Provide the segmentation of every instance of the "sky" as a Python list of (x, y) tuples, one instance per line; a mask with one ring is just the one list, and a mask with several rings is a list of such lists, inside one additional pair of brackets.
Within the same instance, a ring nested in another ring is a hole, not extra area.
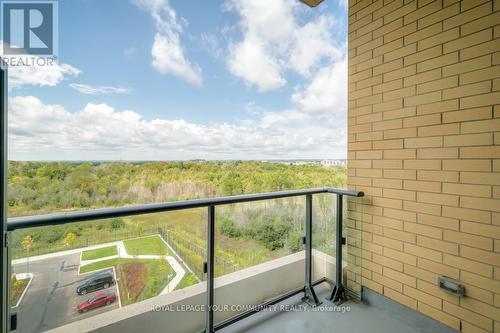
[(183, 0), (59, 0), (59, 52), (57, 65), (41, 67), (10, 67), (9, 72), (9, 158), (13, 160), (176, 160), (205, 159), (209, 160), (334, 159), (346, 157), (347, 70), (346, 52), (347, 19), (346, 0), (327, 0), (313, 10), (296, 0), (227, 0), (221, 1)]

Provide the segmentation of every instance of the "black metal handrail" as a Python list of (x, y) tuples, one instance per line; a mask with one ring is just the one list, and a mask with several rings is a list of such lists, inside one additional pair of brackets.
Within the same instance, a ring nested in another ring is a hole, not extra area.
[(310, 189), (292, 190), (251, 194), (247, 194), (231, 196), (189, 200), (140, 205), (127, 206), (115, 208), (109, 208), (68, 212), (51, 214), (28, 216), (9, 218), (7, 224), (7, 230), (10, 231), (27, 228), (80, 222), (98, 220), (110, 218), (148, 214), (205, 207), (231, 204), (275, 199), (323, 193), (334, 193), (339, 195), (343, 195), (357, 197), (363, 196), (363, 192), (352, 191), (332, 188), (317, 188), (315, 189)]
[(204, 271), (207, 275), (207, 290), (206, 325), (205, 332), (213, 332), (255, 313), (255, 310), (248, 311), (217, 325), (214, 324), (213, 307), (214, 303), (215, 255), (215, 207), (222, 205), (302, 196), (306, 196), (305, 233), (303, 240), (305, 247), (305, 282), (304, 287), (281, 296), (274, 301), (284, 300), (300, 292), (304, 293), (303, 301), (315, 306), (321, 304), (317, 297), (313, 287), (319, 282), (312, 282), (312, 199), (314, 194), (328, 193), (337, 194), (336, 231), (336, 278), (335, 285), (329, 300), (336, 302), (342, 301), (345, 297), (344, 288), (342, 284), (342, 245), (346, 242), (342, 235), (343, 205), (343, 196), (362, 197), (365, 193), (357, 191), (351, 191), (326, 187), (322, 188), (283, 191), (210, 198), (121, 207), (31, 216), (11, 218), (7, 220), (7, 228), (8, 232), (20, 229), (53, 225), (67, 224), (86, 221), (96, 221), (110, 218), (139, 215), (197, 208), (208, 208), (207, 227), (207, 261), (204, 265)]

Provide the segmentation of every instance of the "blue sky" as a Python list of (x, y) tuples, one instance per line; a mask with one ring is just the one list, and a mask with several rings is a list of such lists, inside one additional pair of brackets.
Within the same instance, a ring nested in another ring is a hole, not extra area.
[(118, 159), (131, 160), (230, 159), (346, 158), (345, 118), (346, 108), (346, 9), (343, 1), (327, 0), (317, 8), (311, 9), (294, 0), (228, 0), (224, 1), (140, 0), (59, 0), (59, 63), (51, 68), (10, 68), (10, 159), (44, 160)]

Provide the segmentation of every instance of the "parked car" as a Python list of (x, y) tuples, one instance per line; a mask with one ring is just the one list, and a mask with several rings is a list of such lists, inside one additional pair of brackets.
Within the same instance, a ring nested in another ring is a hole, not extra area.
[(114, 292), (110, 291), (104, 291), (96, 294), (85, 301), (77, 305), (77, 311), (80, 313), (84, 313), (92, 309), (111, 304), (116, 301), (117, 296)]
[(84, 295), (90, 292), (97, 291), (95, 290), (105, 289), (115, 284), (115, 280), (112, 271), (108, 271), (99, 273), (89, 278), (75, 289), (78, 295)]

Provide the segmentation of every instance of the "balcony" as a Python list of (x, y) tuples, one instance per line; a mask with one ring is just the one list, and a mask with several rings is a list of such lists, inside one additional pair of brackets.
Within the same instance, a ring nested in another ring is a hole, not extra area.
[[(34, 331), (123, 333), (147, 331), (158, 332), (327, 332), (343, 330), (353, 332), (500, 332), (500, 27), (498, 23), (500, 8), (498, 1), (350, 0), (348, 4), (348, 69), (349, 83), (347, 120), (348, 136), (348, 191), (327, 188), (269, 193), (177, 202), (11, 219), (7, 221), (5, 204), (6, 136), (6, 78), (2, 68), (0, 102), (3, 112), (0, 120), (2, 155), (0, 167), (4, 189), (0, 193), (2, 227), (6, 237), (1, 237), (2, 327), (2, 333), (18, 327), (21, 333), (25, 324), (45, 311), (44, 302), (52, 297), (52, 289), (35, 289), (40, 302), (23, 312), (22, 307), (10, 310), (8, 294), (12, 259), (12, 233), (28, 228), (98, 221), (104, 219), (196, 209), (202, 210), (204, 245), (193, 245), (203, 259), (188, 263), (186, 257), (178, 258), (197, 274), (200, 282), (180, 290), (162, 289), (158, 296), (90, 316), (71, 317), (69, 321), (39, 322)], [(217, 212), (221, 207), (248, 202), (263, 202), (285, 198), (301, 199), (303, 210), (294, 217), (301, 222), (299, 247), (293, 251), (240, 268), (230, 262), (228, 268), (217, 271)], [(328, 231), (330, 240), (320, 248), (315, 247), (314, 199), (321, 194), (333, 198), (327, 214), (334, 224)], [(46, 269), (56, 273), (73, 269), (57, 262)], [(69, 286), (52, 283), (48, 286), (55, 289)], [(158, 233), (168, 238), (169, 229)], [(294, 304), (300, 311), (288, 311)], [(336, 311), (323, 308), (337, 306)]]
[[(343, 222), (350, 220), (344, 218), (344, 202), (347, 197), (351, 205), (362, 199), (363, 193), (326, 188), (305, 190), (277, 192), (158, 204), (17, 218), (9, 220), (8, 227), (10, 232), (36, 226), (41, 227), (48, 225), (69, 224), (84, 221), (96, 222), (100, 219), (122, 216), (130, 216), (197, 208), (207, 208), (207, 255), (205, 265), (206, 281), (178, 290), (167, 292), (140, 302), (101, 313), (54, 328), (49, 328), (48, 332), (137, 332), (147, 327), (149, 331), (159, 332), (168, 326), (168, 332), (199, 332), (203, 331), (238, 332), (278, 332), (301, 331), (319, 332), (328, 329), (348, 329), (353, 332), (447, 332), (451, 330), (427, 318), (407, 314), (407, 309), (367, 291), (363, 295), (364, 303), (360, 303), (357, 290), (348, 288), (349, 276), (360, 269), (355, 262), (349, 262), (349, 253), (342, 255), (348, 244), (357, 240), (344, 237)], [(216, 208), (227, 205), (258, 201), (268, 201), (285, 198), (305, 199), (304, 212), (304, 250), (227, 274), (216, 276), (214, 267), (217, 257), (214, 250), (217, 246), (215, 235)], [(313, 198), (319, 195), (335, 196), (335, 247), (333, 256), (313, 248)], [(30, 319), (26, 311), (14, 315), (20, 323), (19, 331), (24, 332)]]
[[(207, 236), (206, 259), (203, 270), (206, 281), (177, 291), (167, 291), (156, 297), (55, 328), (53, 332), (76, 331), (137, 331), (141, 325), (153, 325), (153, 317), (158, 330), (166, 325), (174, 332), (182, 332), (230, 330), (235, 323), (247, 321), (253, 315), (301, 295), (301, 300), (313, 307), (319, 306), (322, 302), (315, 293), (315, 286), (320, 286), (325, 293), (325, 283), (333, 288), (329, 296), (330, 300), (337, 303), (345, 301), (347, 289), (342, 283), (347, 281), (349, 262), (342, 259), (342, 249), (347, 240), (343, 236), (344, 197), (360, 198), (364, 193), (328, 188), (299, 190), (163, 203), (147, 205), (15, 218), (8, 220), (8, 232), (30, 228), (90, 221), (95, 223), (102, 219), (195, 209), (206, 209), (206, 232)], [(304, 234), (301, 238), (304, 250), (227, 274), (215, 277), (216, 254), (216, 208), (243, 203), (286, 199), (303, 200), (304, 216), (302, 216)], [(335, 252), (335, 257), (313, 249), (313, 209), (314, 197), (320, 195), (335, 196), (335, 241), (331, 250)], [(12, 318), (19, 318), (21, 331), (26, 330), (29, 320), (22, 317), (30, 312), (21, 308), (18, 315), (15, 310)], [(123, 254), (128, 250), (117, 244), (119, 255), (112, 255), (105, 258), (123, 257), (139, 258), (139, 255)], [(55, 254), (39, 255), (38, 260), (46, 260)], [(149, 246), (153, 239), (146, 239), (142, 246)], [(180, 263), (185, 261), (176, 254)], [(65, 280), (69, 284), (76, 284), (71, 280)], [(35, 330), (45, 330), (43, 325)], [(114, 246), (116, 243), (109, 243), (105, 246)], [(24, 263), (22, 258), (15, 263)], [(96, 261), (90, 258), (89, 263)], [(58, 289), (57, 281), (54, 290)]]
[[(321, 276), (330, 275), (324, 269), (335, 271), (335, 258), (313, 250), (313, 274), (316, 293), (322, 304), (315, 309), (302, 300), (303, 295), (305, 252), (298, 253), (220, 277), (215, 279), (215, 293), (218, 302), (225, 305), (262, 304), (263, 300), (284, 299), (276, 303), (274, 309), (270, 304), (267, 309), (247, 317), (241, 317), (242, 312), (234, 311), (217, 311), (214, 318), (218, 332), (322, 332), (332, 330), (346, 330), (350, 332), (372, 332), (376, 333), (397, 332), (455, 332), (435, 324), (424, 327), (425, 318), (414, 318), (410, 320), (404, 317), (404, 309), (394, 308), (392, 318), (389, 311), (391, 307), (372, 295), (372, 304), (348, 301), (338, 305), (327, 301), (332, 289), (331, 281), (327, 281)], [(205, 316), (203, 312), (181, 309), (191, 309), (204, 303), (206, 298), (205, 288), (203, 284), (196, 285), (117, 310), (112, 311), (54, 329), (46, 332), (54, 333), (73, 332), (137, 332), (145, 328), (152, 332), (161, 332), (168, 326), (168, 332), (202, 332), (205, 324)], [(344, 273), (348, 269), (344, 262)], [(287, 312), (293, 307), (297, 311)], [(233, 322), (236, 317), (240, 320)]]

